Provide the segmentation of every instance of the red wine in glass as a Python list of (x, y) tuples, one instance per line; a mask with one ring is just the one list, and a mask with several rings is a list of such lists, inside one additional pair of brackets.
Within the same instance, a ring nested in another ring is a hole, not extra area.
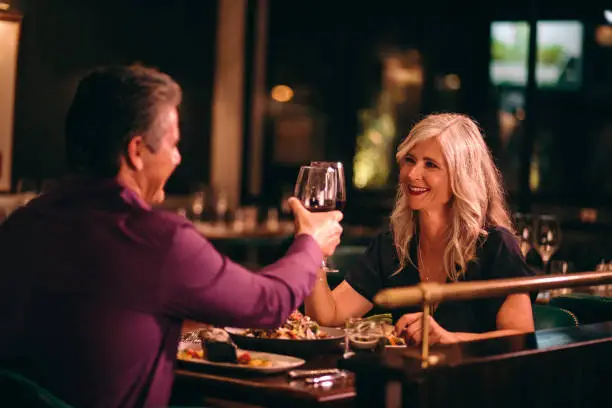
[(323, 204), (316, 201), (313, 201), (305, 205), (308, 210), (312, 212), (326, 212), (333, 211), (337, 209), (337, 203), (332, 200), (324, 200)]

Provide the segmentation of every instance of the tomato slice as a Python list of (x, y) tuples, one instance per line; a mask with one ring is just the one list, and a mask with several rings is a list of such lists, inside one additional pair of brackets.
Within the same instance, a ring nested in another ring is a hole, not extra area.
[(241, 355), (237, 358), (239, 364), (249, 364), (252, 358), (248, 352), (246, 352)]

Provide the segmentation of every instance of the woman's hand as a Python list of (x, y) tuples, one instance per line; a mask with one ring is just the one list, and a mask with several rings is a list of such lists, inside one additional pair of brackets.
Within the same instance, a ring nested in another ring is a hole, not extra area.
[[(422, 311), (417, 313), (411, 313), (403, 315), (397, 322), (395, 326), (395, 331), (397, 335), (405, 338), (407, 344), (416, 345), (420, 345), (422, 341), (422, 321), (423, 315)], [(429, 316), (429, 335), (428, 339), (430, 345), (437, 344), (447, 344), (459, 342), (458, 336), (453, 333), (446, 330), (437, 323), (433, 317)]]

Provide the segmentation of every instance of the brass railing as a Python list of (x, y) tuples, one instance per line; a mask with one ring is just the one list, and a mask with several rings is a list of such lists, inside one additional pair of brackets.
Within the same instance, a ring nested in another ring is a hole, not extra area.
[(384, 289), (375, 296), (374, 303), (387, 308), (410, 306), (419, 304), (423, 307), (421, 356), (423, 369), (431, 364), (429, 356), (429, 317), (430, 305), (446, 301), (451, 301), (489, 297), (503, 296), (515, 293), (523, 293), (536, 291), (542, 289), (550, 289), (598, 285), (605, 284), (612, 284), (612, 272), (586, 272), (558, 275), (551, 275), (528, 277), (453, 283), (449, 284), (423, 283), (413, 286)]

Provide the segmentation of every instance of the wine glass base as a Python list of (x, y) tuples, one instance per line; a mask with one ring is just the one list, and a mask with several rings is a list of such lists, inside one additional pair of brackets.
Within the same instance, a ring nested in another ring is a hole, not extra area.
[(331, 267), (328, 266), (327, 261), (325, 258), (321, 263), (321, 268), (323, 272), (328, 273), (335, 273), (339, 272), (339, 270), (335, 268)]

